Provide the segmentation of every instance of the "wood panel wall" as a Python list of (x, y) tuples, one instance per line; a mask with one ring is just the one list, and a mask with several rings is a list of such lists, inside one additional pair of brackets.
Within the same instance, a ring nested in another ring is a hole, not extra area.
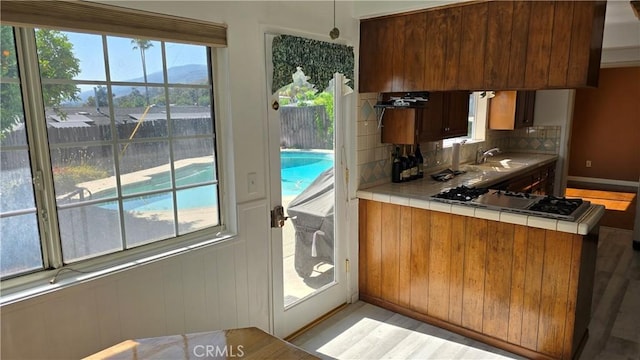
[[(631, 181), (638, 181), (640, 174), (640, 104), (638, 96), (640, 92), (640, 67), (630, 67), (626, 68), (611, 68), (601, 69), (599, 87), (594, 89), (576, 89), (571, 138), (568, 175), (574, 176)], [(592, 167), (586, 168), (586, 160), (592, 161)]]
[[(360, 298), (397, 310), (407, 309), (410, 315), (419, 314), (421, 319), (441, 325), (448, 324), (452, 330), (468, 330), (464, 335), (478, 338), (497, 346), (529, 356), (534, 352), (550, 358), (571, 359), (586, 328), (582, 326), (574, 341), (574, 327), (577, 303), (586, 301), (578, 296), (583, 237), (579, 235), (546, 230), (372, 201), (360, 200)], [(579, 315), (589, 317), (588, 313)]]
[(270, 230), (266, 222), (254, 223), (247, 219), (256, 219), (269, 210), (263, 201), (238, 205), (240, 237), (113, 274), (4, 306), (0, 310), (1, 324), (1, 359), (79, 359), (128, 339), (142, 338), (253, 326), (269, 331), (268, 261), (268, 245), (263, 236)]

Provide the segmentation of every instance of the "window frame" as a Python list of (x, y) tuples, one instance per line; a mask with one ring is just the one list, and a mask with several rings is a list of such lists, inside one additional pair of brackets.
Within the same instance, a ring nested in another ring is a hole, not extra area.
[[(34, 27), (50, 27), (37, 24), (26, 26), (15, 26), (15, 24), (2, 24), (13, 25), (19, 62), (27, 64), (19, 66), (20, 81), (24, 107), (25, 125), (34, 183), (40, 183), (34, 189), (44, 268), (6, 278), (0, 284), (1, 293), (0, 304), (10, 303), (37, 294), (47, 292), (91, 278), (103, 276), (111, 273), (212, 244), (230, 238), (235, 235), (229, 228), (227, 221), (232, 219), (234, 210), (229, 207), (225, 185), (231, 177), (226, 171), (228, 155), (221, 151), (223, 147), (225, 128), (222, 123), (222, 113), (228, 111), (222, 103), (219, 89), (226, 81), (219, 76), (222, 69), (219, 61), (222, 57), (215, 48), (225, 45), (217, 44), (204, 44), (200, 41), (192, 42), (166, 38), (153, 38), (153, 40), (160, 40), (207, 46), (212, 90), (212, 119), (218, 201), (219, 225), (176, 236), (108, 254), (64, 265), (62, 259), (62, 247), (58, 225), (57, 206), (55, 196), (46, 121), (35, 121), (45, 117), (41, 90), (32, 92), (28, 89), (41, 89), (40, 79), (35, 41), (30, 42), (25, 39), (29, 36), (35, 36)], [(47, 284), (54, 274), (60, 277), (53, 288)], [(55, 27), (63, 31), (95, 32), (88, 29), (72, 29)], [(105, 5), (89, 4), (89, 7), (105, 11)], [(3, 2), (2, 13), (4, 23), (7, 8)], [(226, 42), (226, 28), (215, 24), (205, 23), (209, 25), (223, 28)], [(101, 35), (123, 35), (107, 32), (100, 32)], [(148, 17), (153, 17), (158, 14), (144, 14)], [(70, 5), (65, 2), (53, 2), (65, 5)], [(7, 3), (22, 3), (8, 0)], [(107, 10), (116, 7), (106, 6)], [(156, 24), (162, 21), (149, 21)], [(139, 34), (128, 34), (135, 37)]]

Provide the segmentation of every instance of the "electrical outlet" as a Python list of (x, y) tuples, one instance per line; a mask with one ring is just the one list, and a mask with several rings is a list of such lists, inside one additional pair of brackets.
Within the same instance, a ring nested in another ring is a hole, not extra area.
[(592, 164), (591, 160), (587, 160), (586, 163), (586, 167), (589, 168), (593, 165)]

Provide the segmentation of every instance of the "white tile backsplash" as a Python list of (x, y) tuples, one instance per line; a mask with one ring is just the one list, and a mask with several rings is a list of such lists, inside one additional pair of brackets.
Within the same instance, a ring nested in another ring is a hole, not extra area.
[[(378, 127), (375, 106), (378, 97), (378, 93), (360, 93), (358, 102), (359, 106), (357, 124), (357, 156), (359, 188), (367, 187), (386, 182), (390, 182), (392, 145), (381, 143), (381, 131)], [(467, 144), (463, 145), (461, 149), (461, 163), (474, 161), (477, 150), (498, 147), (505, 151), (512, 151), (557, 154), (559, 150), (559, 142), (561, 130), (559, 126), (540, 126), (508, 131), (501, 131), (487, 130), (485, 141)], [(425, 161), (425, 173), (430, 174), (436, 168), (450, 165), (451, 157), (451, 147), (435, 149), (437, 142), (419, 144)]]

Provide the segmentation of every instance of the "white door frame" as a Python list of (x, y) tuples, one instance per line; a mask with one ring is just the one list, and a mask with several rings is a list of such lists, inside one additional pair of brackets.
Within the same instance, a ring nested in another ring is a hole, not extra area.
[[(284, 309), (283, 284), (282, 276), (283, 272), (282, 229), (272, 228), (270, 233), (271, 257), (271, 317), (272, 333), (284, 338), (335, 308), (351, 300), (346, 266), (347, 252), (349, 200), (347, 178), (349, 158), (345, 131), (349, 132), (345, 115), (349, 114), (347, 106), (353, 102), (342, 95), (343, 86), (336, 86), (334, 97), (334, 164), (335, 178), (334, 191), (336, 198), (334, 217), (335, 230), (334, 237), (335, 254), (334, 267), (335, 282), (316, 292), (312, 295)], [(272, 72), (271, 63), (271, 41), (275, 35), (265, 32), (266, 93), (268, 97), (267, 105), (269, 161), (269, 203), (271, 208), (281, 203), (280, 161), (280, 126), (279, 115), (271, 106), (275, 98), (271, 93)], [(342, 84), (343, 76), (338, 74), (334, 78), (336, 84)]]

